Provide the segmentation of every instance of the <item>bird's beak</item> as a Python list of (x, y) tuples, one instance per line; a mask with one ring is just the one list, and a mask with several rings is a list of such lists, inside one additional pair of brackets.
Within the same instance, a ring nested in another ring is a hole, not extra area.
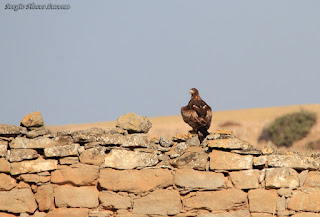
[(193, 94), (194, 92), (191, 88), (189, 92), (191, 94)]

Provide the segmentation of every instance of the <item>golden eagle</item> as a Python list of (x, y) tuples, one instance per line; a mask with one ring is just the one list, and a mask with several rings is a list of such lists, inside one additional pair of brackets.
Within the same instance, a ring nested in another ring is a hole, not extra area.
[(201, 142), (205, 139), (208, 134), (209, 136), (208, 129), (210, 128), (212, 116), (212, 112), (211, 107), (204, 102), (201, 98), (197, 89), (195, 88), (191, 88), (193, 89), (190, 89), (191, 98), (187, 106), (182, 107), (181, 109), (181, 113), (183, 120), (193, 128), (192, 133), (197, 133), (199, 137), (200, 142)]

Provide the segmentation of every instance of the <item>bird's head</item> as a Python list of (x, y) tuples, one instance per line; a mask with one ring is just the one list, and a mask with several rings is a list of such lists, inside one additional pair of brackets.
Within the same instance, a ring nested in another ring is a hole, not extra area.
[(189, 89), (191, 90), (189, 91), (191, 95), (198, 95), (199, 94), (197, 89), (195, 88), (191, 88), (193, 89)]

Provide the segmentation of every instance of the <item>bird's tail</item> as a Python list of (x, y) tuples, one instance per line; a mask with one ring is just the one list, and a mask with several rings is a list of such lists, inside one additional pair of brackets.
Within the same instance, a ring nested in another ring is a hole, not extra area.
[(198, 130), (198, 135), (200, 142), (201, 144), (202, 142), (209, 134), (209, 133), (205, 127), (203, 127)]

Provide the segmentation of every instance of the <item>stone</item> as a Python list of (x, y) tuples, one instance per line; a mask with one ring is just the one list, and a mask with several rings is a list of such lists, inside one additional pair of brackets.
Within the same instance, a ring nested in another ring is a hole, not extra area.
[(41, 183), (45, 183), (50, 181), (51, 179), (51, 177), (49, 176), (39, 176), (40, 180), (38, 181)]
[(251, 216), (254, 217), (274, 217), (275, 215), (267, 213), (251, 213)]
[(46, 217), (46, 213), (44, 212), (40, 212), (36, 211), (32, 217)]
[(0, 212), (0, 216), (3, 217), (18, 217), (16, 215), (3, 212)]
[(16, 137), (10, 144), (10, 148), (13, 149), (42, 149), (56, 146), (56, 141), (53, 140), (49, 138), (43, 137), (39, 137), (34, 139), (30, 139), (21, 137)]
[(80, 162), (86, 164), (90, 164), (99, 166), (100, 165), (104, 162), (105, 156), (106, 147), (103, 147), (99, 146), (93, 148), (87, 149), (83, 152), (81, 154), (79, 158), (80, 158)]
[(212, 148), (233, 149), (238, 149), (245, 150), (251, 148), (250, 144), (247, 142), (237, 138), (230, 138), (226, 139), (222, 139), (210, 140), (206, 140), (204, 143), (204, 145)]
[(10, 171), (11, 175), (16, 175), (26, 173), (35, 173), (44, 171), (48, 171), (57, 169), (57, 160), (45, 160), (41, 158), (36, 159), (38, 160), (34, 160), (18, 162), (11, 163), (11, 169)]
[(40, 178), (38, 174), (23, 174), (18, 177), (25, 182), (32, 183), (38, 183), (40, 182)]
[(130, 133), (148, 133), (149, 129), (152, 127), (152, 123), (149, 120), (149, 119), (144, 116), (137, 115), (134, 113), (130, 113), (123, 115), (118, 118), (116, 126), (123, 129), (128, 131)]
[(197, 216), (201, 217), (251, 217), (250, 212), (247, 210), (236, 210), (238, 211), (233, 211), (221, 213), (217, 213), (201, 214)]
[(17, 184), (15, 179), (8, 175), (3, 173), (0, 173), (0, 190), (6, 190), (6, 191), (10, 190), (15, 187), (16, 187)]
[(320, 188), (320, 171), (310, 171), (308, 174), (308, 178), (306, 180), (304, 184), (304, 186), (309, 187), (313, 187)]
[(22, 124), (20, 125), (28, 128), (28, 129), (32, 129), (44, 126), (44, 123), (43, 118), (40, 112), (39, 111), (35, 111), (37, 112), (30, 113), (23, 117), (23, 118), (20, 124)]
[(288, 204), (288, 209), (294, 210), (297, 211), (316, 212), (320, 212), (320, 189), (318, 188), (302, 188), (301, 190), (295, 191), (294, 191), (292, 196)]
[(76, 164), (68, 167), (64, 167), (56, 170), (51, 173), (51, 181), (52, 183), (61, 184), (71, 184), (77, 186), (89, 185), (93, 185), (94, 181), (99, 177), (99, 168), (98, 166), (82, 164)]
[(277, 209), (276, 209), (278, 212), (283, 211), (287, 210), (286, 209), (286, 200), (284, 196), (283, 197), (279, 197), (277, 201)]
[(300, 213), (290, 216), (293, 217), (320, 217), (320, 214), (318, 213), (303, 212), (301, 213)]
[(100, 171), (99, 186), (103, 189), (114, 191), (123, 191), (136, 193), (140, 193), (153, 190), (159, 188), (164, 188), (173, 185), (173, 175), (169, 170), (165, 169), (153, 169), (131, 170), (123, 170), (105, 169), (101, 169)]
[(183, 155), (187, 149), (188, 147), (185, 142), (180, 142), (182, 143), (176, 143), (178, 144), (174, 145), (173, 149), (178, 155), (179, 156)]
[(270, 168), (266, 169), (266, 179), (265, 177), (266, 183), (266, 187), (271, 188), (283, 188), (281, 187), (288, 188), (295, 188), (299, 187), (299, 179), (298, 174), (294, 169), (290, 168)]
[(34, 196), (30, 188), (26, 188), (20, 189), (15, 188), (10, 191), (0, 191), (0, 211), (3, 211), (13, 213), (34, 213), (34, 212), (37, 208), (37, 204), (34, 198)]
[(85, 143), (84, 145), (85, 149), (89, 149), (93, 148), (100, 147), (100, 146), (99, 142), (88, 142), (90, 143)]
[(130, 169), (147, 167), (156, 165), (158, 162), (158, 158), (156, 152), (152, 153), (147, 153), (136, 151), (131, 151), (119, 149), (112, 149), (110, 153), (105, 156), (104, 163), (100, 166), (103, 167), (109, 167), (119, 169)]
[(289, 167), (295, 169), (302, 170), (309, 169), (314, 170), (319, 169), (319, 162), (318, 162), (314, 159), (316, 158), (310, 157), (301, 156), (297, 154), (289, 154), (285, 155), (269, 155), (268, 158), (268, 163), (269, 167)]
[(232, 153), (235, 153), (243, 155), (257, 155), (257, 156), (262, 154), (262, 151), (258, 149), (256, 149), (252, 146), (253, 147), (248, 147), (248, 149), (241, 150), (235, 149), (236, 150), (231, 150)]
[[(228, 210), (234, 207), (247, 204), (246, 203), (247, 198), (246, 194), (242, 191), (237, 189), (226, 189), (228, 190), (214, 191), (209, 191), (199, 192), (195, 193), (195, 195), (185, 199), (185, 204), (184, 202), (185, 207), (191, 208), (194, 209), (206, 209), (212, 211)], [(218, 198), (216, 199), (213, 198)]]
[(208, 162), (208, 154), (204, 152), (206, 151), (204, 149), (197, 147), (189, 147), (185, 153), (181, 156), (174, 159), (170, 160), (170, 164), (174, 167), (178, 168), (179, 169), (187, 168), (199, 170), (205, 170)]
[(0, 157), (6, 157), (7, 155), (8, 150), (7, 149), (8, 145), (3, 143), (1, 144), (0, 145)]
[(285, 210), (283, 211), (279, 211), (277, 212), (277, 216), (281, 217), (285, 217), (294, 215), (296, 212), (292, 210)]
[(98, 139), (99, 143), (102, 145), (119, 145), (123, 147), (148, 147), (149, 143), (148, 142), (147, 135), (143, 134), (133, 134), (127, 135), (117, 134), (111, 135), (113, 134), (106, 134)]
[(292, 192), (293, 192), (291, 188), (279, 188), (281, 189), (277, 190), (278, 195), (282, 197), (282, 196), (287, 197), (287, 198), (292, 196)]
[(59, 158), (59, 163), (62, 165), (68, 165), (77, 164), (79, 162), (79, 158), (77, 157), (62, 157), (64, 158)]
[(17, 189), (21, 189), (25, 188), (30, 189), (31, 186), (27, 183), (23, 181), (20, 181), (17, 185), (16, 189), (17, 187)]
[(249, 204), (250, 212), (256, 212), (269, 213), (273, 214), (276, 213), (276, 209), (278, 196), (276, 191), (274, 190), (257, 189), (253, 189), (248, 192)]
[(177, 142), (185, 142), (195, 136), (193, 135), (195, 134), (177, 134), (172, 137), (172, 141)]
[(9, 173), (10, 171), (10, 163), (4, 158), (0, 158), (0, 172)]
[(210, 169), (212, 170), (216, 169), (225, 170), (235, 170), (252, 169), (253, 160), (253, 156), (249, 155), (240, 155), (238, 154), (221, 151), (215, 150), (211, 150), (213, 151), (209, 154), (210, 160)]
[(35, 159), (39, 157), (39, 155), (36, 150), (30, 149), (13, 149), (10, 151), (9, 160), (11, 162), (18, 162), (24, 160)]
[(51, 134), (51, 131), (50, 130), (45, 128), (46, 127), (42, 127), (35, 129), (27, 132), (26, 134), (27, 138), (31, 138), (31, 139), (41, 136), (49, 134)]
[(225, 187), (224, 176), (222, 173), (207, 172), (201, 171), (197, 171), (190, 169), (178, 169), (175, 174), (174, 181), (176, 185), (187, 189), (197, 189), (214, 190)]
[(178, 191), (174, 191), (163, 189), (159, 190), (156, 190), (144, 197), (134, 199), (133, 208), (133, 213), (136, 214), (157, 215), (174, 215), (180, 213), (181, 208), (182, 204), (181, 206), (180, 196)]
[(47, 213), (46, 217), (88, 217), (88, 209), (84, 208), (58, 208), (53, 210), (48, 213)]
[(125, 130), (117, 127), (115, 127), (107, 129), (106, 134), (121, 134), (126, 135), (129, 133)]
[(45, 157), (59, 157), (74, 156), (79, 156), (78, 149), (80, 145), (78, 144), (72, 144), (70, 145), (59, 146), (46, 148), (44, 149), (44, 153)]
[(95, 186), (73, 187), (75, 186), (62, 185), (64, 186), (58, 186), (54, 188), (54, 194), (56, 207), (60, 208), (63, 207), (70, 207), (74, 208), (78, 207), (83, 208), (96, 208), (99, 204), (98, 198), (99, 194), (99, 192)]
[(38, 207), (39, 211), (46, 211), (53, 210), (54, 206), (54, 199), (53, 188), (51, 184), (44, 184), (46, 185), (42, 185), (37, 188), (37, 191), (35, 195), (36, 200), (38, 204)]
[(263, 155), (262, 156), (254, 157), (253, 160), (253, 165), (257, 167), (262, 166), (264, 167), (267, 163), (268, 159), (267, 156)]
[(306, 180), (308, 177), (308, 175), (309, 171), (307, 170), (305, 170), (299, 173), (301, 174), (298, 175), (300, 182), (300, 186), (304, 186), (304, 184)]
[(119, 195), (113, 192), (109, 192), (103, 191), (99, 193), (99, 200), (102, 206), (103, 207), (107, 209), (127, 209), (131, 208), (131, 199), (132, 198)]
[(242, 171), (238, 171), (230, 172), (229, 174), (231, 178), (233, 184), (236, 188), (241, 189), (254, 189), (259, 188), (259, 178), (261, 174), (259, 170), (244, 170)]
[(193, 137), (191, 138), (186, 141), (186, 145), (189, 146), (196, 146), (196, 147), (200, 146), (200, 141), (197, 137)]
[(23, 128), (21, 127), (16, 126), (12, 125), (4, 124), (0, 124), (0, 136), (12, 136), (21, 134), (23, 130)]
[[(114, 212), (111, 210), (90, 210), (89, 217), (109, 217), (113, 216)], [(119, 209), (121, 210), (117, 210), (117, 214), (119, 214), (115, 216), (124, 217), (125, 217), (128, 212), (129, 214), (128, 216), (132, 217), (134, 215), (130, 215), (129, 211), (127, 210)], [(124, 211), (126, 214), (121, 213), (120, 211)]]

